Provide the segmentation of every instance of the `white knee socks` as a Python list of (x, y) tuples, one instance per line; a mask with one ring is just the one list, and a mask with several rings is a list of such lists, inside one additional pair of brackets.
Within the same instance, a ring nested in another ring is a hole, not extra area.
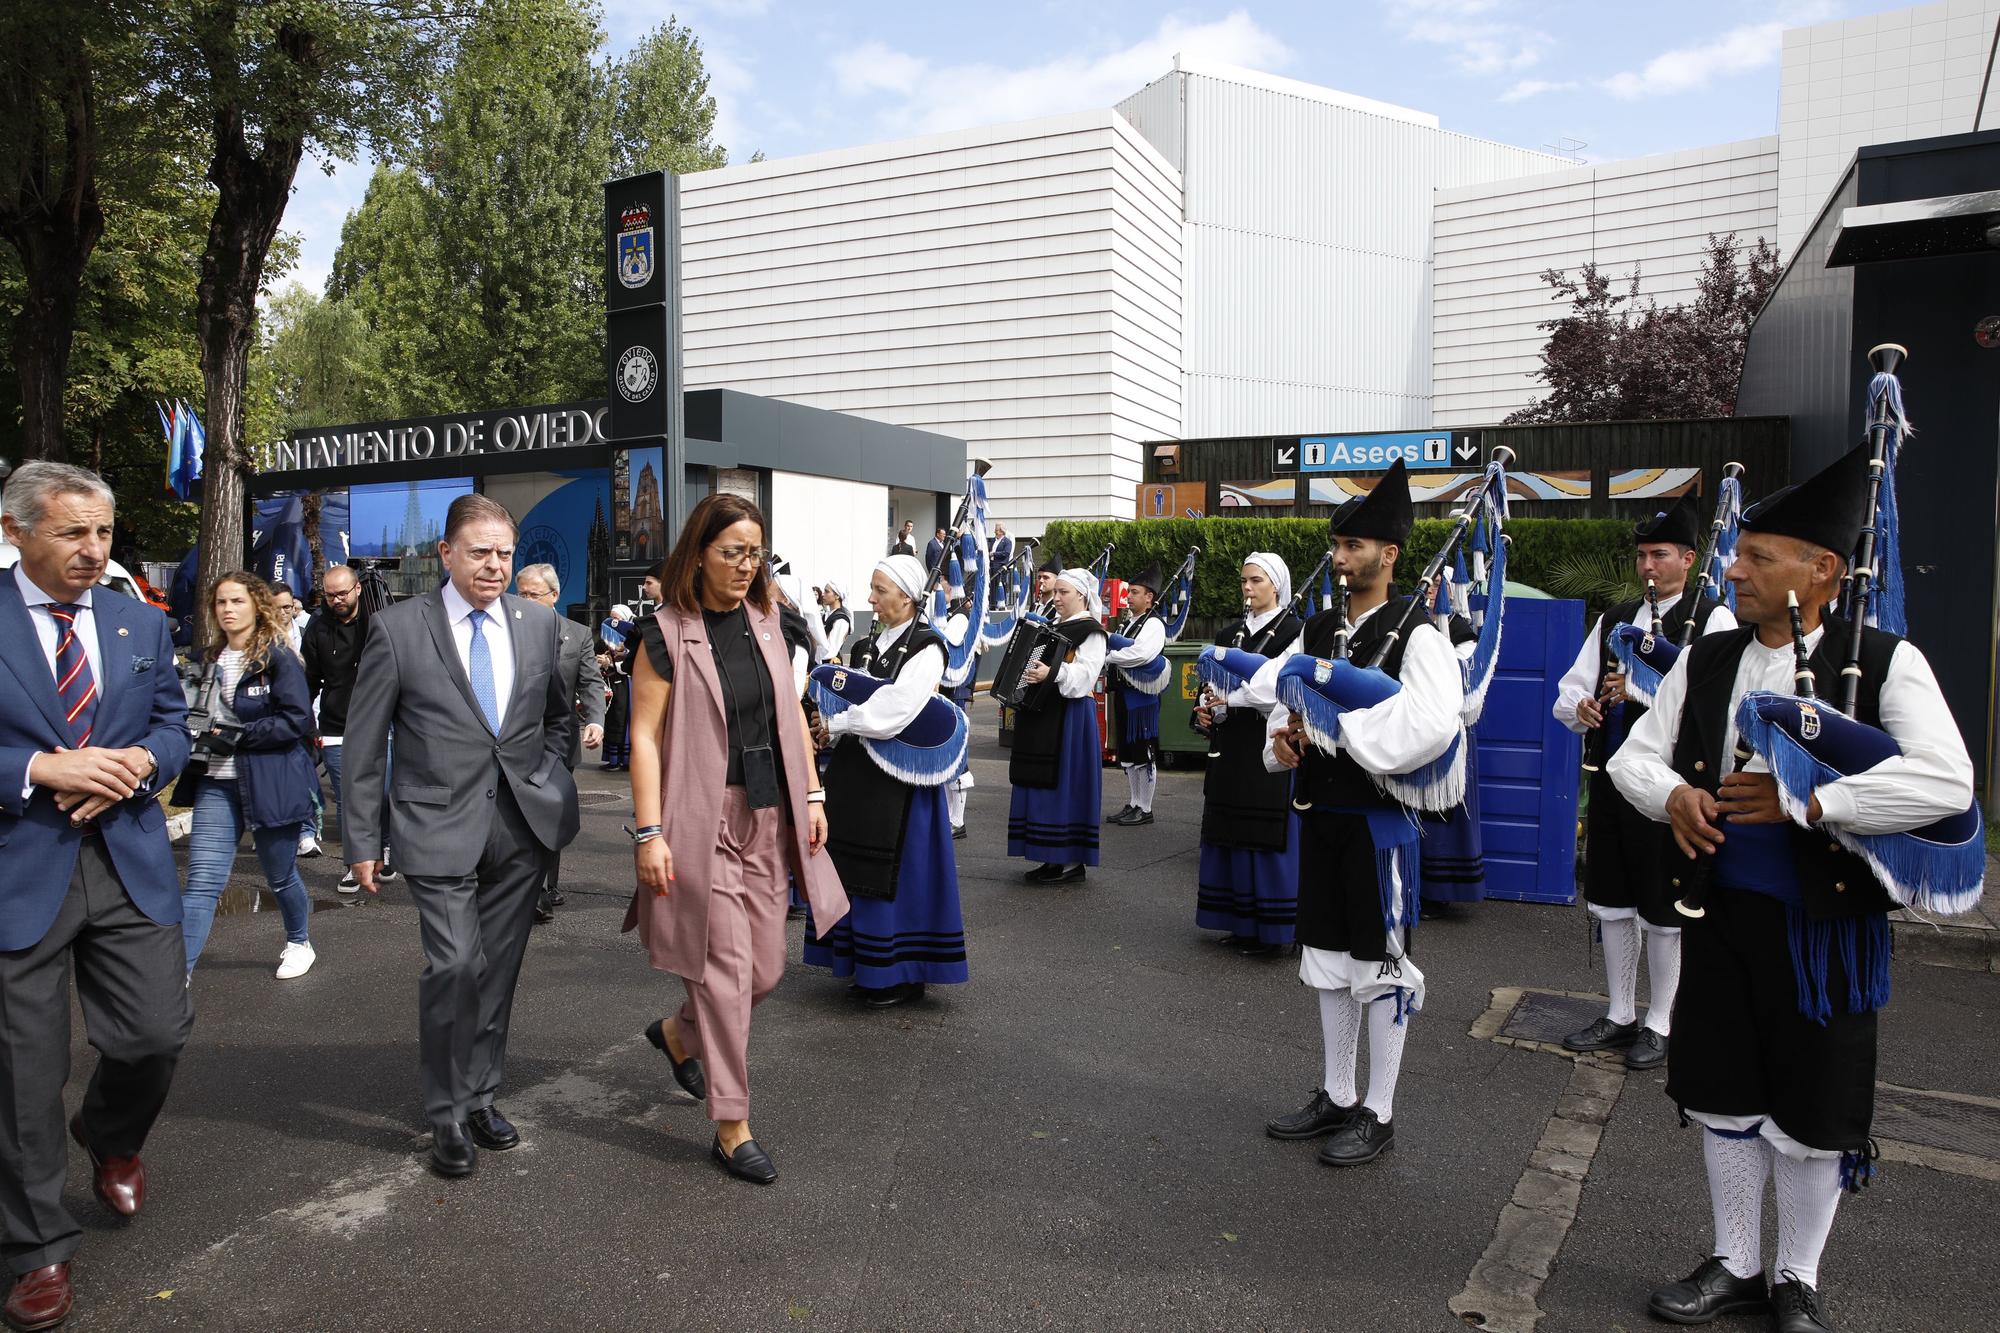
[(1772, 1150), (1779, 1231), (1777, 1265), (1779, 1281), (1790, 1278), (1818, 1288), (1818, 1266), (1834, 1217), (1841, 1191), (1838, 1158), (1794, 1159)]
[(955, 827), (961, 826), (965, 823), (966, 792), (955, 785), (947, 788), (948, 813), (951, 824)]
[(1746, 1278), (1761, 1272), (1761, 1211), (1764, 1186), (1772, 1155), (1762, 1138), (1735, 1139), (1704, 1129), (1702, 1136), (1714, 1220), (1715, 1238), (1714, 1253), (1734, 1277)]
[(1377, 999), (1368, 1005), (1370, 1061), (1369, 1082), (1366, 1105), (1381, 1123), (1388, 1124), (1392, 1119), (1394, 1098), (1408, 1026), (1396, 1022), (1397, 998), (1394, 994)]
[(1318, 991), (1325, 1056), (1324, 1089), (1337, 1105), (1350, 1108), (1357, 1101), (1356, 1074), (1362, 1007), (1349, 990), (1322, 990)]
[(1663, 930), (1647, 925), (1644, 929), (1649, 979), (1649, 1008), (1646, 1027), (1662, 1036), (1670, 1035), (1672, 1009), (1680, 972), (1681, 935), (1678, 930)]
[(1630, 1024), (1636, 1020), (1636, 991), (1640, 949), (1639, 922), (1635, 916), (1618, 919), (1599, 919), (1610, 1001), (1609, 1019), (1616, 1024)]
[(1157, 766), (1149, 763), (1125, 766), (1128, 783), (1129, 804), (1142, 811), (1150, 812), (1157, 785)]

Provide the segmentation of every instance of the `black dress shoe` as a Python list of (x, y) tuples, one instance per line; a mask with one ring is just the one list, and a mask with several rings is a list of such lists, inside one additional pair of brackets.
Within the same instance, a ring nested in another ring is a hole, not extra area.
[(1056, 872), (1046, 878), (1047, 883), (1060, 883), (1079, 882), (1084, 880), (1086, 876), (1086, 869), (1083, 864), (1079, 863), (1068, 866), (1056, 868)]
[(1354, 1114), (1348, 1124), (1336, 1132), (1321, 1149), (1317, 1159), (1324, 1165), (1343, 1167), (1356, 1166), (1373, 1161), (1394, 1146), (1393, 1124), (1379, 1121), (1372, 1109), (1362, 1106)]
[(1104, 824), (1111, 825), (1124, 823), (1128, 815), (1135, 811), (1136, 807), (1127, 804), (1114, 813), (1103, 820)]
[(1024, 873), (1022, 877), (1025, 882), (1033, 884), (1045, 883), (1054, 879), (1063, 872), (1063, 866), (1051, 863), (1038, 865), (1034, 868)]
[(1781, 1280), (1773, 1284), (1770, 1291), (1770, 1304), (1774, 1333), (1832, 1333), (1832, 1326), (1824, 1314), (1817, 1292), (1813, 1287), (1790, 1276), (1788, 1270), (1781, 1270)]
[(1614, 1023), (1607, 1017), (1601, 1017), (1585, 1028), (1563, 1038), (1562, 1044), (1565, 1049), (1575, 1052), (1587, 1052), (1628, 1047), (1637, 1039), (1640, 1029), (1636, 1022), (1623, 1024)]
[(1268, 957), (1278, 953), (1280, 946), (1275, 943), (1266, 943), (1255, 939), (1244, 937), (1238, 944), (1237, 951), (1240, 956), (1248, 958)]
[(777, 1180), (777, 1171), (769, 1155), (752, 1139), (745, 1140), (731, 1153), (724, 1153), (718, 1134), (712, 1145), (712, 1157), (733, 1176), (760, 1185), (769, 1185)]
[(469, 1112), (467, 1126), (471, 1139), (479, 1148), (495, 1152), (505, 1152), (519, 1146), (521, 1139), (519, 1132), (495, 1106), (490, 1106)]
[(888, 987), (867, 990), (861, 999), (867, 1007), (879, 1009), (892, 1007), (921, 1000), (925, 993), (924, 983), (901, 983)]
[(1730, 1273), (1720, 1257), (1711, 1257), (1684, 1279), (1655, 1290), (1649, 1298), (1648, 1309), (1653, 1316), (1668, 1322), (1686, 1325), (1706, 1324), (1725, 1314), (1760, 1311), (1768, 1308), (1769, 1300), (1763, 1273), (1741, 1279)]
[(705, 1100), (706, 1093), (704, 1069), (698, 1057), (691, 1056), (684, 1060), (675, 1060), (664, 1036), (665, 1019), (661, 1019), (644, 1031), (646, 1039), (669, 1060), (674, 1080), (696, 1100)]
[(454, 1123), (434, 1127), (430, 1164), (433, 1170), (441, 1176), (452, 1178), (462, 1177), (471, 1173), (476, 1165), (476, 1151), (464, 1125)]
[(551, 907), (561, 907), (566, 905), (566, 896), (560, 889), (550, 888), (545, 891), (544, 898)]
[(1667, 1058), (1667, 1038), (1649, 1028), (1644, 1028), (1627, 1051), (1625, 1061), (1628, 1070), (1639, 1071), (1652, 1070), (1664, 1064)]
[(967, 831), (967, 826), (962, 823), (953, 826), (952, 832), (951, 836), (953, 840), (963, 840), (968, 836)]
[(1155, 821), (1152, 812), (1130, 806), (1126, 811), (1108, 821), (1113, 824), (1126, 827), (1149, 825)]
[(547, 924), (553, 922), (556, 914), (555, 909), (556, 905), (550, 895), (544, 893), (539, 897), (533, 910), (533, 919), (535, 924)]
[(1283, 1140), (1307, 1140), (1333, 1133), (1345, 1127), (1356, 1115), (1356, 1107), (1338, 1105), (1322, 1087), (1314, 1090), (1312, 1099), (1297, 1112), (1268, 1121), (1266, 1125), (1267, 1136)]

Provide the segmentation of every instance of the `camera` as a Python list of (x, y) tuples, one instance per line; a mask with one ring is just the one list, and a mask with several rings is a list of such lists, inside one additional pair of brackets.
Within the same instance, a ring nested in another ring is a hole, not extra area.
[(199, 686), (187, 714), (187, 726), (193, 742), (189, 758), (182, 775), (190, 779), (206, 776), (212, 763), (234, 754), (242, 728), (233, 724), (217, 724), (210, 704), (218, 682), (217, 672), (211, 667), (202, 673)]

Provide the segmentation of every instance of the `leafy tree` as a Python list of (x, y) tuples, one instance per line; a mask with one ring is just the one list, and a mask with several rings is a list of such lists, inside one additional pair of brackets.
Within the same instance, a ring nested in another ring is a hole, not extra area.
[(684, 174), (726, 165), (726, 149), (712, 142), (716, 107), (699, 42), (690, 28), (670, 20), (645, 37), (611, 67), (610, 91), (612, 95), (610, 179), (658, 170)]
[(1550, 387), (1549, 395), (1506, 418), (1507, 424), (1723, 417), (1732, 415), (1750, 325), (1780, 275), (1777, 251), (1761, 237), (1744, 249), (1733, 234), (1710, 236), (1695, 299), (1689, 304), (1665, 307), (1639, 297), (1640, 273), (1635, 266), (1619, 292), (1593, 261), (1583, 265), (1574, 278), (1555, 268), (1542, 273), (1554, 299), (1569, 302), (1569, 313), (1540, 325), (1549, 335), (1536, 376)]
[(398, 415), (377, 338), (354, 303), (323, 298), (294, 283), (267, 303), (263, 318), (261, 358), (278, 418), (272, 436), (308, 426), (360, 420), (376, 415)]

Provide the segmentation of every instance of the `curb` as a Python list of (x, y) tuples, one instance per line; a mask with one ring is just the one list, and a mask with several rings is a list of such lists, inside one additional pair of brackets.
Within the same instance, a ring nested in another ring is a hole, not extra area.
[(1896, 918), (1891, 923), (1897, 957), (1910, 962), (1984, 972), (2000, 973), (2000, 931)]

